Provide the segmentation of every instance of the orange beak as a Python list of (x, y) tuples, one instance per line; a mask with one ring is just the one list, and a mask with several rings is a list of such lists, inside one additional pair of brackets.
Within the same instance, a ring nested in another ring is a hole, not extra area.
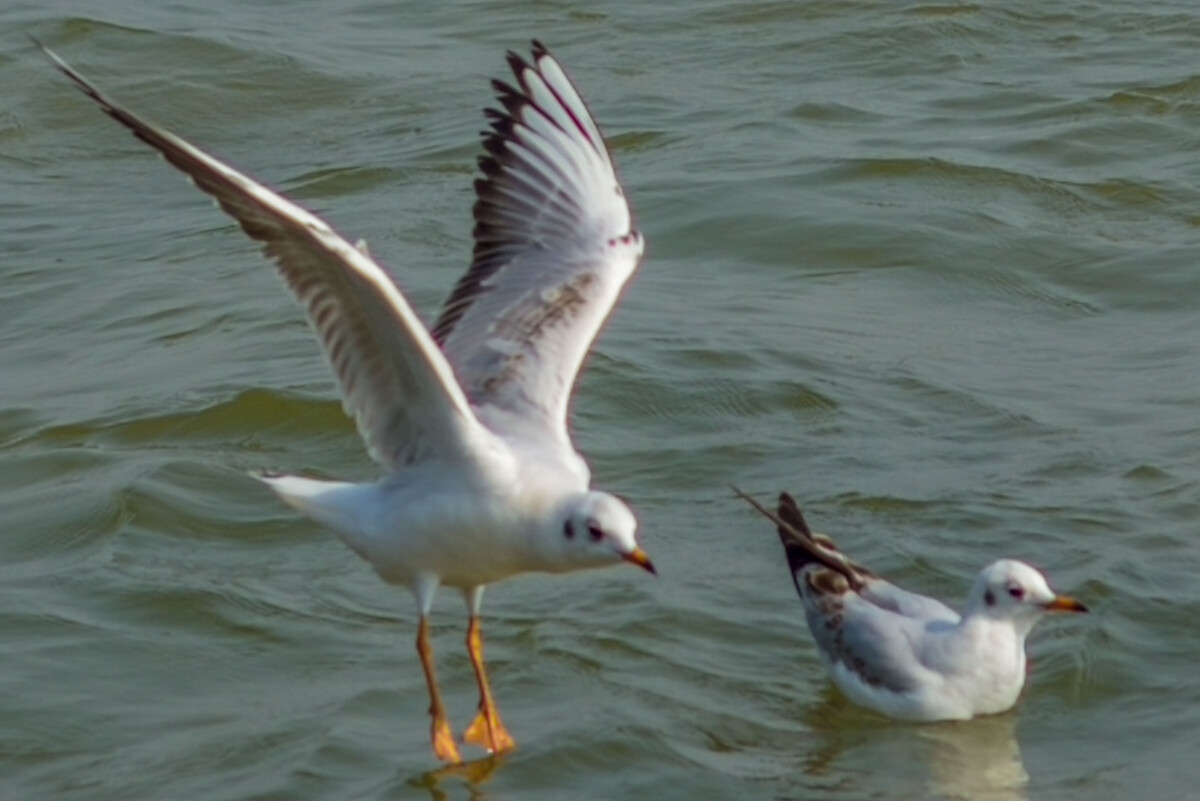
[(1051, 602), (1046, 604), (1044, 608), (1048, 611), (1057, 612), (1086, 613), (1088, 610), (1086, 606), (1072, 597), (1059, 595)]
[(657, 572), (652, 562), (646, 552), (641, 547), (635, 547), (633, 550), (622, 555), (622, 559), (642, 568), (652, 574), (657, 576)]

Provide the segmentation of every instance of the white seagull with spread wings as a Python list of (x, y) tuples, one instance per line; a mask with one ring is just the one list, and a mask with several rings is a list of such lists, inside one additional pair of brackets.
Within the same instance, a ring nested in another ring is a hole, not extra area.
[(939, 601), (898, 588), (842, 554), (830, 538), (810, 531), (796, 502), (788, 493), (781, 493), (777, 515), (735, 488), (735, 492), (776, 525), (819, 654), (838, 687), (855, 703), (892, 718), (915, 721), (961, 720), (1006, 711), (1016, 704), (1027, 678), (1025, 638), (1046, 612), (1087, 612), (1086, 607), (1075, 599), (1053, 593), (1041, 571), (1017, 560), (1000, 559), (979, 572), (961, 615)]
[(535, 40), (530, 61), (508, 53), (517, 86), (493, 82), (501, 109), (489, 109), (476, 192), (473, 260), (432, 329), (427, 331), (393, 281), (360, 244), (354, 246), (313, 215), (166, 130), (117, 105), (52, 52), (53, 63), (108, 114), (180, 169), (259, 242), (307, 311), (339, 383), (346, 411), (354, 417), (369, 453), (388, 473), (376, 483), (355, 484), (286, 476), (263, 478), (284, 501), (334, 531), (387, 581), (413, 591), (420, 616), (417, 644), (431, 699), (433, 750), (443, 761), (462, 761), (437, 687), (427, 617), (440, 584), (460, 589), (470, 610), (467, 643), (480, 694), (479, 711), (462, 739), (498, 753), (515, 745), (495, 709), (484, 667), (479, 615), (484, 585), (526, 571), (562, 572), (630, 562), (654, 573), (653, 565), (636, 541), (636, 519), (626, 504), (610, 493), (590, 490), (590, 469), (572, 444), (568, 428), (568, 402), (583, 359), (643, 255), (643, 245), (607, 149), (586, 105), (556, 60)]

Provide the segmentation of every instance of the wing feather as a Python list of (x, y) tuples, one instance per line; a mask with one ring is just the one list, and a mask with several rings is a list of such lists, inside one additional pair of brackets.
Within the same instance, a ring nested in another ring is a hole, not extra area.
[(479, 162), (484, 177), (476, 181), (475, 248), (471, 267), (456, 285), (433, 329), (473, 404), (500, 408), (508, 421), (529, 426), (570, 448), (566, 423), (570, 394), (586, 354), (640, 260), (643, 246), (604, 142), (585, 103), (553, 57), (535, 41), (532, 64), (510, 52), (508, 60), (518, 85), (492, 82), (501, 108), (486, 112), (492, 128), (482, 137), (486, 154)]
[[(918, 626), (910, 619), (876, 606), (849, 591), (836, 599), (826, 598), (819, 611), (806, 605), (809, 628), (823, 656), (829, 663), (835, 677), (856, 680), (869, 687), (896, 693), (908, 693), (919, 689), (929, 672), (918, 658), (912, 642), (919, 637)], [(843, 670), (847, 675), (838, 676)]]
[(325, 222), (168, 131), (117, 105), (54, 53), (42, 47), (58, 68), (115, 120), (152, 147), (232, 216), (249, 236), (259, 241), (307, 312), (341, 387), (344, 409), (354, 417), (371, 456), (390, 469), (424, 458), (465, 459), (481, 429), (446, 359), (389, 276), (367, 254), (365, 248), (352, 246)]

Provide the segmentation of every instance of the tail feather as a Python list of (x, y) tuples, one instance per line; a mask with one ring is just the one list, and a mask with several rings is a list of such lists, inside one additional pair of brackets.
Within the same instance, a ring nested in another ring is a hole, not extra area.
[(360, 536), (363, 529), (357, 510), (360, 506), (353, 497), (361, 492), (364, 485), (342, 482), (320, 480), (288, 475), (252, 474), (257, 478), (267, 484), (281, 500), (303, 514), (332, 529), (345, 539), (349, 536)]

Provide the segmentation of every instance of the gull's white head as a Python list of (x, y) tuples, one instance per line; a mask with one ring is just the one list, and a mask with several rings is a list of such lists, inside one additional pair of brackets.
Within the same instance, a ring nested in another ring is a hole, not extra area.
[(1011, 620), (1023, 633), (1027, 633), (1045, 612), (1087, 612), (1086, 606), (1073, 598), (1056, 594), (1050, 587), (1044, 575), (1032, 566), (1016, 560), (1004, 559), (990, 564), (979, 573), (968, 599), (967, 614), (980, 614), (996, 620)]
[(554, 534), (560, 543), (558, 548), (567, 569), (605, 566), (624, 560), (655, 574), (656, 570), (645, 551), (638, 545), (636, 537), (637, 521), (631, 509), (620, 499), (606, 492), (591, 491), (571, 497), (560, 509), (559, 518), (552, 523), (556, 528)]

